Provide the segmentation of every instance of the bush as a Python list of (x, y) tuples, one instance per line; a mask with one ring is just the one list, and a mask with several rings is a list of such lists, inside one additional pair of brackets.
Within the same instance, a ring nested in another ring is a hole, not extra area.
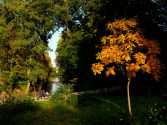
[(150, 112), (150, 116), (148, 117), (150, 120), (152, 124), (159, 124), (163, 125), (167, 124), (167, 110), (165, 106), (161, 106), (157, 104), (156, 104), (151, 108)]
[(57, 103), (66, 104), (76, 105), (78, 101), (78, 99), (77, 95), (74, 95), (73, 92), (73, 85), (72, 84), (68, 84), (66, 85), (62, 85), (59, 87), (59, 91), (55, 92), (51, 97), (50, 101), (53, 103)]
[(4, 102), (2, 103), (4, 104), (0, 105), (0, 122), (10, 121), (11, 118), (15, 115), (21, 114), (27, 112), (31, 112), (35, 110), (39, 107), (37, 102), (35, 100), (28, 96), (24, 96), (17, 98), (13, 96), (9, 98)]

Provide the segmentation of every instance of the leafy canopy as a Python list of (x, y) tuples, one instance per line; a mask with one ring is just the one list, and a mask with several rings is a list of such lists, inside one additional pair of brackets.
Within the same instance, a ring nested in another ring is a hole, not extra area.
[(56, 15), (55, 8), (56, 8), (52, 3), (52, 1), (38, 0), (3, 0), (2, 4), (0, 4), (0, 53), (2, 53), (0, 56), (0, 88), (6, 88), (1, 86), (14, 87), (25, 88), (28, 80), (34, 85), (39, 83), (39, 82), (43, 83), (47, 80), (51, 67), (49, 58), (46, 52), (48, 49), (48, 41), (51, 37), (53, 31), (59, 26), (55, 24), (55, 19)]
[(96, 59), (100, 61), (97, 63), (92, 64), (92, 70), (94, 74), (94, 75), (99, 74), (106, 68), (107, 69), (106, 74), (106, 76), (112, 75), (116, 75), (115, 69), (116, 70), (121, 70), (122, 72), (127, 74), (128, 79), (132, 77), (136, 77), (136, 73), (140, 70), (147, 73), (151, 74), (154, 76), (155, 80), (158, 80), (160, 76), (160, 72), (161, 66), (160, 62), (157, 57), (158, 54), (160, 54), (160, 48), (158, 43), (152, 40), (146, 39), (143, 35), (141, 30), (137, 29), (137, 25), (138, 25), (137, 21), (134, 19), (127, 20), (123, 19), (119, 20), (116, 20), (116, 21), (112, 23), (108, 23), (108, 25), (107, 29), (111, 31), (111, 34), (108, 36), (104, 36), (101, 41), (103, 45), (102, 46), (102, 50), (96, 55)]

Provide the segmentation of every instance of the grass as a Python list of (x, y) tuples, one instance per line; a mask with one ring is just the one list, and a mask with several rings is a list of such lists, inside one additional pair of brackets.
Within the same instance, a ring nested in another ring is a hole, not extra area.
[[(85, 94), (77, 97), (77, 105), (70, 104), (66, 103), (58, 103), (50, 101), (45, 101), (35, 102), (32, 100), (28, 99), (21, 101), (11, 102), (1, 105), (0, 106), (0, 124), (3, 125), (42, 125), (145, 125), (155, 125), (159, 123), (163, 125), (167, 124), (167, 122), (158, 118), (162, 116), (161, 107), (167, 107), (167, 102), (166, 102), (158, 96), (151, 96), (147, 97), (139, 96), (131, 97), (133, 117), (129, 117), (128, 110), (127, 101), (126, 96), (109, 96), (99, 95)], [(157, 112), (151, 112), (151, 109), (156, 110), (157, 108)], [(155, 107), (155, 104), (158, 105), (159, 108)], [(20, 106), (24, 104), (26, 106)]]

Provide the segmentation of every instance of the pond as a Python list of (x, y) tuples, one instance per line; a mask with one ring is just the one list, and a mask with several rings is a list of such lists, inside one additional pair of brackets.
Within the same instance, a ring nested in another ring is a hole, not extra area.
[(48, 86), (50, 94), (53, 95), (57, 90), (58, 92), (58, 89), (61, 83), (60, 80), (60, 76), (56, 76), (52, 77), (52, 79), (50, 81), (49, 85)]

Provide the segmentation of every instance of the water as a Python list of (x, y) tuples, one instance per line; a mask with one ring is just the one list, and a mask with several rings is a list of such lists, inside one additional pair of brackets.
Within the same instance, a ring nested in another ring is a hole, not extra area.
[(58, 89), (57, 84), (57, 83), (51, 83), (51, 87), (50, 92), (52, 96)]
[(51, 81), (53, 83), (60, 83), (60, 80), (58, 76), (54, 77)]
[(55, 77), (54, 76), (49, 84), (49, 89), (52, 96), (57, 90), (58, 92), (58, 89), (61, 83), (60, 81), (60, 77), (56, 76)]

